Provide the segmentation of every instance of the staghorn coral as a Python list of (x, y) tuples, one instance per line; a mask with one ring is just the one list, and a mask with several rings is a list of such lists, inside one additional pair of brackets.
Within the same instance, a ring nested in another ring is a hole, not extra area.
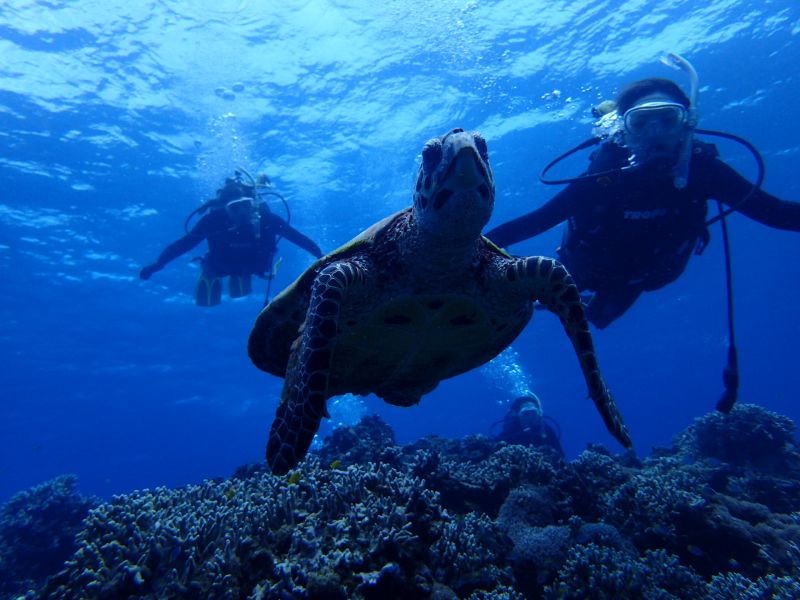
[(554, 584), (545, 588), (544, 597), (550, 599), (600, 599), (643, 598), (658, 600), (689, 598), (701, 598), (705, 596), (706, 587), (703, 581), (689, 569), (681, 566), (677, 558), (668, 554), (662, 550), (646, 552), (641, 558), (616, 550), (589, 544), (575, 546)]
[(690, 511), (700, 509), (706, 502), (698, 492), (701, 483), (690, 470), (686, 470), (678, 460), (673, 458), (659, 458), (646, 463), (648, 468), (635, 475), (616, 489), (608, 490), (602, 497), (601, 502), (604, 507), (604, 520), (630, 536), (637, 545), (647, 547), (662, 547), (676, 539), (675, 518), (679, 511)]
[(578, 516), (587, 521), (598, 521), (602, 517), (604, 509), (604, 497), (626, 483), (637, 471), (628, 467), (624, 463), (600, 446), (595, 445), (586, 450), (574, 461), (556, 472), (552, 487), (555, 516), (560, 520), (565, 520), (573, 516)]
[[(364, 599), (391, 590), (392, 594), (419, 596), (431, 593), (433, 577), (418, 576), (429, 557), (429, 548), (443, 537), (465, 554), (496, 559), (495, 551), (485, 545), (494, 541), (475, 528), (450, 529), (435, 492), (426, 489), (422, 482), (390, 466), (370, 464), (338, 470), (321, 467), (315, 457), (305, 462), (297, 484), (287, 483), (287, 479), (263, 475), (244, 480), (210, 482), (177, 490), (159, 489), (119, 497), (91, 511), (79, 540), (79, 549), (61, 573), (50, 581), (44, 593), (51, 598), (74, 598), (77, 590), (89, 598), (130, 597), (171, 597), (245, 598), (253, 594), (268, 597), (352, 597), (355, 592)], [(460, 572), (445, 573), (448, 579), (437, 583), (460, 585)]]
[[(615, 526), (641, 550), (662, 548), (680, 557), (681, 561), (705, 576), (710, 577), (735, 565), (747, 577), (758, 577), (772, 572), (785, 573), (792, 568), (791, 545), (800, 541), (800, 531), (792, 520), (773, 513), (764, 505), (716, 492), (703, 481), (708, 472), (694, 465), (686, 464), (675, 457), (662, 457), (646, 461), (644, 469), (616, 491), (606, 495), (605, 521)], [(763, 551), (764, 547), (772, 549), (768, 558)]]
[(761, 600), (767, 598), (771, 600), (796, 600), (800, 595), (800, 581), (797, 577), (787, 576), (778, 577), (773, 575), (768, 575), (753, 581), (737, 573), (727, 573), (729, 574), (714, 576), (708, 587), (707, 596), (708, 600)]
[(367, 462), (380, 462), (392, 464), (397, 464), (397, 455), (399, 451), (396, 445), (393, 429), (376, 415), (362, 417), (360, 422), (353, 426), (345, 426), (336, 428), (329, 436), (324, 439), (319, 454), (321, 463), (328, 465), (335, 461), (341, 461), (341, 465), (360, 464)]
[[(496, 442), (482, 436), (470, 436), (464, 440), (452, 441), (428, 438), (407, 448), (404, 455), (416, 475), (424, 479), (431, 488), (439, 492), (444, 506), (450, 511), (461, 514), (473, 511), (481, 511), (494, 518), (511, 489), (525, 483), (546, 484), (554, 478), (557, 467), (562, 461), (550, 453), (544, 453), (535, 448)], [(461, 453), (466, 445), (466, 458), (461, 458)]]
[(513, 587), (499, 585), (492, 592), (487, 592), (480, 590), (472, 593), (466, 600), (525, 600), (525, 596), (516, 591)]
[(508, 584), (513, 581), (510, 568), (497, 566), (511, 548), (511, 544), (494, 522), (483, 514), (470, 513), (450, 520), (444, 525), (441, 536), (431, 547), (430, 561), (438, 580), (453, 582), (451, 586), (461, 597), (480, 589), (491, 590), (496, 583)]
[[(92, 511), (79, 538), (78, 551), (35, 597), (51, 598), (427, 598), (441, 600), (457, 598), (668, 598), (795, 597), (800, 566), (800, 504), (794, 491), (800, 487), (800, 472), (791, 465), (796, 447), (790, 441), (753, 451), (765, 465), (785, 464), (786, 471), (759, 471), (753, 461), (735, 465), (689, 451), (694, 433), (686, 432), (675, 445), (642, 462), (628, 453), (616, 457), (594, 445), (570, 463), (528, 447), (509, 445), (478, 435), (455, 441), (431, 437), (403, 447), (395, 445), (389, 427), (373, 416), (326, 443), (327, 453), (313, 454), (289, 478), (277, 478), (256, 467), (237, 470), (237, 477), (174, 490), (158, 489), (118, 497)], [(706, 435), (729, 437), (744, 423), (710, 416)], [(787, 430), (781, 419), (768, 418), (779, 431)], [(750, 418), (763, 409), (749, 409)]]

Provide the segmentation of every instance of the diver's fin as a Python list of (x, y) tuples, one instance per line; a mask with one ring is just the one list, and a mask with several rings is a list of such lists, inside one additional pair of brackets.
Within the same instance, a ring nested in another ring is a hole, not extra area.
[(280, 256), (274, 263), (268, 276), (269, 280), (275, 277), (276, 276), (281, 265), (284, 257)]
[(252, 276), (249, 274), (238, 274), (229, 276), (229, 294), (231, 298), (238, 298), (246, 296), (250, 294), (252, 290)]
[(198, 279), (196, 286), (195, 302), (197, 306), (204, 307), (209, 307), (218, 305), (221, 301), (222, 289), (222, 283), (220, 278), (214, 277), (201, 273)]

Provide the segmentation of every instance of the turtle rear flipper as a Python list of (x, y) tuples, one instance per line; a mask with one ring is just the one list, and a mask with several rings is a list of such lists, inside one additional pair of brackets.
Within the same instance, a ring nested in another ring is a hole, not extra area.
[(572, 278), (564, 266), (556, 260), (543, 257), (529, 257), (516, 260), (509, 268), (509, 279), (532, 287), (533, 300), (538, 300), (558, 316), (577, 354), (583, 374), (589, 389), (589, 393), (610, 433), (626, 448), (632, 448), (632, 440), (618, 408), (606, 385), (600, 372), (591, 334), (579, 291)]
[(358, 266), (350, 263), (341, 262), (328, 265), (318, 275), (313, 286), (305, 323), (298, 343), (291, 351), (280, 403), (271, 429), (266, 451), (266, 459), (273, 473), (277, 475), (285, 474), (304, 457), (318, 429), (322, 416), (328, 417), (326, 402), (331, 395), (329, 389), (329, 376), (334, 344), (338, 329), (337, 323), (340, 311), (340, 305), (349, 284), (360, 280), (362, 274)]

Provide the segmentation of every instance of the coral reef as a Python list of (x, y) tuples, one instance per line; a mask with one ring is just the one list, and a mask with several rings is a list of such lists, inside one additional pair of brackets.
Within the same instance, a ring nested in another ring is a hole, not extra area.
[(64, 475), (26, 491), (15, 494), (0, 510), (0, 594), (10, 594), (19, 590), (34, 587), (46, 577), (62, 568), (64, 562), (76, 549), (75, 537), (82, 528), (82, 523), (92, 507), (98, 504), (98, 499), (82, 496), (76, 492), (76, 478), (71, 475)]
[[(480, 565), (500, 562), (504, 547), (491, 520), (474, 517), (455, 519), (443, 512), (436, 493), (427, 489), (422, 481), (391, 466), (372, 463), (339, 469), (322, 466), (316, 456), (304, 462), (300, 476), (287, 480), (262, 473), (249, 479), (206, 483), (177, 490), (159, 489), (120, 497), (91, 511), (79, 540), (81, 546), (62, 573), (51, 580), (45, 591), (50, 598), (73, 598), (75, 589), (91, 598), (129, 597), (210, 598), (282, 597), (347, 598), (428, 597), (436, 584), (452, 589), (459, 597), (485, 584), (491, 592), (496, 582), (512, 583), (499, 569), (489, 581), (475, 581)], [(459, 557), (467, 547), (474, 566)]]
[(582, 599), (643, 598), (652, 599), (703, 598), (706, 593), (706, 586), (701, 578), (680, 563), (677, 558), (662, 550), (648, 551), (639, 556), (591, 544), (574, 546), (567, 560), (553, 585), (545, 589), (544, 598)]
[(397, 465), (399, 450), (395, 443), (394, 433), (389, 425), (374, 415), (363, 417), (359, 425), (355, 427), (340, 427), (334, 430), (331, 435), (325, 438), (319, 453), (322, 464), (330, 464), (336, 461), (340, 461), (342, 465), (362, 464), (366, 462), (378, 462)]
[[(77, 549), (36, 592), (36, 598), (428, 598), (432, 599), (611, 598), (795, 598), (800, 596), (800, 455), (790, 421), (755, 405), (741, 405), (729, 415), (711, 414), (698, 419), (667, 448), (642, 461), (629, 453), (613, 456), (601, 446), (592, 446), (571, 463), (533, 448), (506, 444), (478, 435), (455, 441), (433, 437), (399, 447), (390, 428), (377, 417), (367, 417), (354, 427), (339, 428), (288, 477), (273, 477), (260, 466), (242, 467), (233, 477), (178, 489), (156, 489), (117, 497), (91, 510), (77, 539)], [(748, 440), (747, 452), (730, 446), (736, 438)]]

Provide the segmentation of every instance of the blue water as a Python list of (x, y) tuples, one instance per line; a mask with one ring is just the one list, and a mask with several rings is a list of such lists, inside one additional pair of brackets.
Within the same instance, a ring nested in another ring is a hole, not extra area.
[[(666, 51), (679, 52), (693, 62), (701, 77), (701, 126), (743, 135), (759, 147), (767, 163), (766, 190), (798, 202), (800, 13), (796, 0), (623, 1), (345, 1), (317, 0), (265, 3), (246, 0), (122, 2), (118, 0), (56, 1), (6, 0), (0, 8), (0, 295), (0, 498), (63, 473), (77, 473), (80, 491), (101, 496), (228, 475), (241, 463), (261, 460), (282, 382), (250, 365), (245, 342), (266, 290), (259, 280), (253, 296), (204, 310), (192, 305), (196, 268), (186, 255), (144, 283), (137, 271), (180, 234), (186, 214), (209, 196), (237, 166), (267, 173), (292, 206), (292, 223), (328, 252), (382, 217), (409, 204), (420, 148), (427, 139), (456, 127), (480, 130), (488, 141), (499, 194), (491, 227), (538, 206), (557, 190), (538, 184), (536, 174), (549, 159), (586, 138), (591, 130), (590, 107), (633, 79), (649, 76), (683, 77), (658, 62)], [(714, 406), (719, 395), (727, 341), (722, 253), (719, 230), (713, 229), (711, 245), (675, 284), (643, 297), (622, 319), (595, 336), (603, 373), (624, 414), (639, 452), (646, 455)], [(394, 408), (373, 397), (339, 399), (322, 431), (376, 411), (394, 428), (401, 443), (429, 434), (452, 437), (489, 432), (519, 390), (534, 390), (563, 430), (563, 445), (570, 458), (594, 441), (619, 451), (588, 399), (575, 356), (555, 317), (545, 312), (537, 315), (509, 352), (491, 365), (443, 383), (416, 408)], [(800, 421), (798, 356), (800, 279), (800, 234), (771, 230), (736, 214), (730, 222), (741, 377), (740, 401), (755, 402)], [(313, 258), (284, 241), (274, 292), (289, 284)], [(514, 247), (516, 253), (553, 255), (561, 227)], [(750, 178), (756, 173), (748, 153), (724, 141), (719, 146), (725, 160)], [(578, 170), (585, 164), (579, 158), (566, 166)]]

